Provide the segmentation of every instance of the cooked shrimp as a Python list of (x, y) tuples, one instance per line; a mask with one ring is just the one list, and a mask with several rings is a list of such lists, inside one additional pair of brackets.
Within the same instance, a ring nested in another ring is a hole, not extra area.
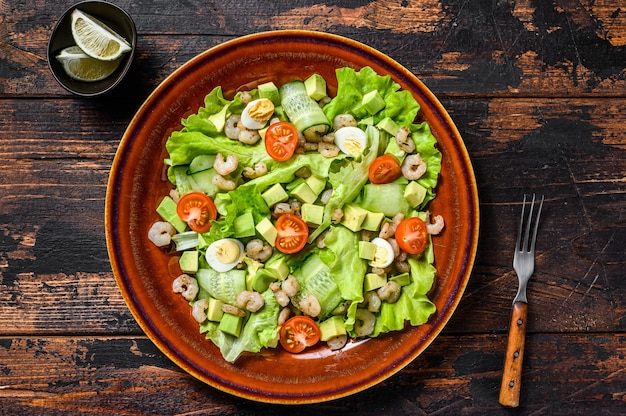
[(369, 335), (373, 332), (375, 325), (376, 318), (372, 313), (365, 309), (357, 309), (355, 316), (354, 330), (356, 335), (360, 337), (364, 337)]
[(295, 296), (300, 289), (300, 285), (299, 282), (295, 276), (291, 275), (290, 275), (283, 281), (281, 286), (283, 291), (290, 297), (291, 297)]
[(342, 348), (346, 345), (348, 339), (346, 334), (341, 334), (332, 337), (327, 340), (327, 344), (330, 350), (334, 350), (332, 351), (338, 350)]
[(277, 217), (284, 214), (294, 214), (294, 209), (290, 203), (286, 202), (279, 202), (274, 206), (273, 215)]
[(333, 212), (332, 216), (331, 217), (331, 222), (334, 224), (336, 224), (340, 222), (343, 217), (344, 214), (342, 209), (340, 208), (336, 208)]
[(218, 174), (224, 176), (236, 170), (238, 165), (238, 161), (239, 161), (237, 156), (233, 154), (227, 154), (226, 161), (221, 153), (217, 153), (215, 161), (213, 166)]
[(226, 120), (224, 128), (224, 131), (227, 137), (234, 140), (238, 140), (239, 135), (240, 131), (239, 127), (240, 119), (241, 119), (240, 115), (232, 114)]
[(159, 221), (153, 224), (150, 229), (148, 233), (148, 238), (158, 247), (163, 247), (169, 245), (171, 242), (171, 237), (176, 234), (176, 230), (169, 222)]
[(344, 301), (332, 311), (332, 315), (343, 315), (347, 313), (348, 309), (351, 304), (351, 301), (347, 300), (345, 301)]
[(231, 191), (235, 189), (236, 188), (236, 184), (232, 179), (226, 178), (220, 174), (216, 174), (213, 178), (212, 181), (213, 185), (214, 185), (222, 190), (227, 191)]
[(333, 195), (333, 189), (328, 189), (324, 191), (323, 191), (321, 195), (320, 196), (320, 202), (324, 205), (326, 205), (332, 197)]
[(264, 300), (260, 293), (255, 291), (243, 291), (237, 296), (236, 300), (236, 304), (238, 308), (244, 309), (244, 308), (251, 312), (256, 312), (261, 309), (264, 305)]
[(261, 162), (257, 162), (259, 163), (255, 163), (254, 168), (249, 167), (245, 167), (243, 170), (243, 176), (250, 179), (254, 179), (263, 176), (268, 172), (266, 163)]
[(306, 151), (317, 151), (319, 148), (319, 143), (315, 142), (308, 142), (308, 141), (304, 143), (303, 149)]
[(321, 136), (325, 134), (327, 130), (327, 126), (325, 125), (316, 125), (304, 130), (303, 134), (307, 141), (314, 142), (318, 142), (321, 140)]
[(223, 304), (221, 308), (222, 312), (241, 317), (245, 317), (246, 313), (241, 309), (235, 306), (228, 304)]
[(377, 290), (377, 294), (381, 301), (385, 301), (389, 303), (395, 303), (399, 299), (401, 292), (401, 286), (397, 282), (393, 281), (388, 281), (385, 285)]
[(426, 163), (419, 154), (411, 154), (406, 157), (403, 162), (401, 166), (401, 170), (404, 177), (409, 180), (416, 180), (423, 176), (427, 169)]
[(410, 272), (410, 267), (408, 263), (406, 261), (402, 260), (396, 260), (394, 264), (396, 268), (399, 273), (406, 273)]
[(274, 292), (274, 296), (278, 304), (283, 307), (287, 306), (289, 304), (290, 300), (289, 296), (282, 290), (277, 290), (279, 291)]
[(357, 122), (353, 115), (349, 114), (338, 114), (333, 120), (333, 130), (337, 130), (343, 127), (352, 126), (357, 126)]
[(246, 255), (252, 259), (260, 262), (264, 262), (268, 260), (271, 256), (273, 251), (271, 245), (262, 243), (264, 242), (260, 239), (253, 239), (248, 242), (246, 246)]
[(312, 173), (310, 167), (306, 166), (303, 166), (297, 170), (296, 171), (294, 174), (296, 177), (307, 179), (306, 178), (310, 177)]
[(411, 134), (409, 127), (403, 126), (397, 131), (395, 135), (395, 139), (396, 143), (400, 149), (407, 153), (412, 153), (415, 149), (415, 144), (410, 136), (410, 132)]
[(286, 322), (288, 318), (289, 318), (291, 314), (291, 310), (289, 308), (285, 307), (280, 312), (278, 316), (278, 320), (277, 322), (279, 326)]
[(241, 101), (245, 104), (249, 103), (253, 98), (250, 92), (248, 91), (242, 91), (240, 97)]
[(300, 301), (298, 305), (300, 309), (303, 313), (312, 317), (316, 317), (320, 314), (321, 310), (321, 306), (317, 298), (313, 294), (309, 294)]
[(401, 251), (397, 242), (395, 238), (388, 238), (386, 241), (390, 244), (394, 252), (394, 259), (398, 257), (399, 257)]
[(171, 189), (169, 193), (169, 196), (175, 201), (173, 202), (178, 202), (180, 198), (180, 196), (179, 192), (175, 189)]
[(248, 144), (252, 145), (257, 143), (260, 139), (260, 135), (258, 130), (254, 130), (248, 129), (239, 124), (239, 130), (238, 139), (241, 143)]
[(364, 294), (364, 307), (366, 306), (368, 311), (374, 313), (378, 312), (380, 309), (381, 305), (381, 301), (379, 297), (375, 291), (369, 291)]
[(188, 301), (194, 300), (199, 291), (199, 287), (196, 279), (186, 274), (182, 274), (174, 280), (172, 286), (172, 290), (176, 293), (180, 293)]
[(335, 157), (339, 154), (340, 150), (338, 146), (332, 143), (320, 142), (318, 145), (318, 150), (321, 155), (327, 158), (330, 158)]
[(372, 231), (363, 229), (360, 233), (360, 237), (362, 241), (370, 242), (372, 239)]
[(192, 315), (195, 320), (199, 323), (203, 323), (207, 318), (206, 311), (209, 305), (209, 299), (204, 298), (198, 300), (193, 304), (192, 311)]
[(332, 132), (329, 133), (321, 137), (322, 142), (331, 143), (335, 143), (335, 134)]
[(398, 213), (392, 218), (391, 222), (385, 222), (381, 228), (381, 230), (379, 233), (379, 237), (383, 239), (388, 239), (394, 236), (397, 227), (404, 218), (404, 214)]
[(426, 226), (427, 232), (432, 235), (436, 235), (438, 234), (443, 230), (444, 226), (444, 220), (442, 216), (441, 215), (437, 215), (432, 219), (434, 219), (434, 223), (428, 223)]

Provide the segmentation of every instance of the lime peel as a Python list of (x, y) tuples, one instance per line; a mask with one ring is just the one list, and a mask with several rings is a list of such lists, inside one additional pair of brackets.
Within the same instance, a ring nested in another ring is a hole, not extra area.
[(114, 61), (120, 58), (124, 53), (128, 52), (132, 49), (129, 42), (101, 21), (94, 17), (77, 9), (72, 12), (72, 21), (71, 25), (72, 35), (77, 45), (88, 55), (93, 58), (103, 61)]
[(80, 47), (76, 46), (72, 46), (62, 50), (56, 57), (63, 67), (64, 71), (73, 79), (86, 82), (95, 82), (106, 78), (112, 74), (118, 67), (121, 61), (120, 59), (112, 61), (104, 61), (95, 59), (84, 53)]

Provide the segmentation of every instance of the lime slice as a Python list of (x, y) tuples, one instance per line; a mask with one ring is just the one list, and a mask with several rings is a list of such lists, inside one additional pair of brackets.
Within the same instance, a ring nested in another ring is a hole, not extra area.
[(85, 53), (93, 58), (105, 61), (113, 61), (118, 59), (125, 53), (131, 50), (131, 45), (122, 37), (106, 25), (97, 19), (77, 9), (72, 12), (72, 21), (71, 28), (73, 37), (76, 43)]
[(72, 78), (79, 81), (92, 82), (101, 80), (111, 75), (116, 70), (120, 63), (120, 59), (112, 61), (106, 61), (95, 59), (85, 54), (81, 48), (77, 46), (72, 46), (62, 50), (56, 57), (63, 67), (66, 73)]

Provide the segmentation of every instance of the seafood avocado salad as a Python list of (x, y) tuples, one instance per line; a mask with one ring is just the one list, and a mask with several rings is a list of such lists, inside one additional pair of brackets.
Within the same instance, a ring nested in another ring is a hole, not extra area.
[(200, 331), (219, 348), (225, 360), (235, 362), (242, 353), (256, 353), (265, 348), (282, 348), (294, 355), (322, 342), (325, 349), (340, 350), (349, 342), (427, 323), (436, 308), (428, 296), (436, 277), (432, 236), (444, 231), (444, 217), (428, 211), (428, 204), (434, 197), (441, 166), (441, 155), (427, 122), (415, 122), (420, 107), (412, 95), (387, 76), (381, 76), (368, 66), (357, 71), (348, 67), (336, 69), (337, 92), (330, 98), (326, 80), (319, 74), (277, 85), (272, 82), (260, 83), (248, 91), (239, 91), (229, 100), (218, 86), (207, 94), (202, 108), (182, 120), (182, 128), (167, 137), (167, 178), (173, 187), (159, 202), (147, 237), (171, 257), (169, 271), (173, 291), (190, 304), (190, 317), (198, 322)]

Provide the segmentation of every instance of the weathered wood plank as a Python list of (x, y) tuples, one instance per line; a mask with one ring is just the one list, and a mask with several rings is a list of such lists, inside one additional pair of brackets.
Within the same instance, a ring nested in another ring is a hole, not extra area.
[[(439, 95), (489, 95), (574, 96), (587, 95), (624, 96), (626, 89), (625, 69), (626, 55), (626, 15), (616, 2), (590, 2), (581, 6), (579, 2), (564, 1), (544, 2), (485, 2), (478, 0), (466, 2), (444, 2), (439, 0), (398, 2), (387, 0), (367, 2), (344, 2), (340, 5), (312, 4), (308, 2), (249, 2), (235, 6), (229, 3), (186, 2), (183, 8), (163, 0), (155, 2), (132, 2), (128, 0), (117, 2), (135, 18), (139, 33), (138, 51), (129, 88), (119, 88), (115, 94), (122, 96), (144, 96), (166, 76), (188, 59), (210, 47), (231, 38), (260, 31), (284, 29), (306, 29), (334, 33), (350, 37), (387, 53), (420, 77)], [(0, 96), (31, 96), (68, 95), (53, 79), (46, 62), (46, 45), (53, 26), (68, 4), (57, 3), (46, 5), (45, 12), (33, 13), (40, 8), (32, 0), (0, 9), (2, 20), (0, 40)]]
[[(86, 412), (97, 414), (141, 413), (178, 414), (191, 413), (233, 415), (256, 414), (292, 414), (294, 408), (248, 402), (220, 392), (193, 379), (168, 360), (145, 338), (86, 337), (64, 338), (18, 338), (0, 338), (0, 408), (19, 413), (44, 414), (59, 412)], [(419, 357), (407, 367), (378, 386), (344, 399), (298, 408), (299, 414), (362, 415), (395, 414), (430, 414), (437, 413), (478, 415), (511, 413), (498, 404), (498, 393), (504, 357), (505, 336), (484, 335), (473, 337), (441, 336)], [(625, 335), (580, 334), (562, 335), (541, 334), (528, 336), (519, 412), (558, 415), (613, 414), (623, 407), (626, 375), (623, 365), (626, 342)]]

